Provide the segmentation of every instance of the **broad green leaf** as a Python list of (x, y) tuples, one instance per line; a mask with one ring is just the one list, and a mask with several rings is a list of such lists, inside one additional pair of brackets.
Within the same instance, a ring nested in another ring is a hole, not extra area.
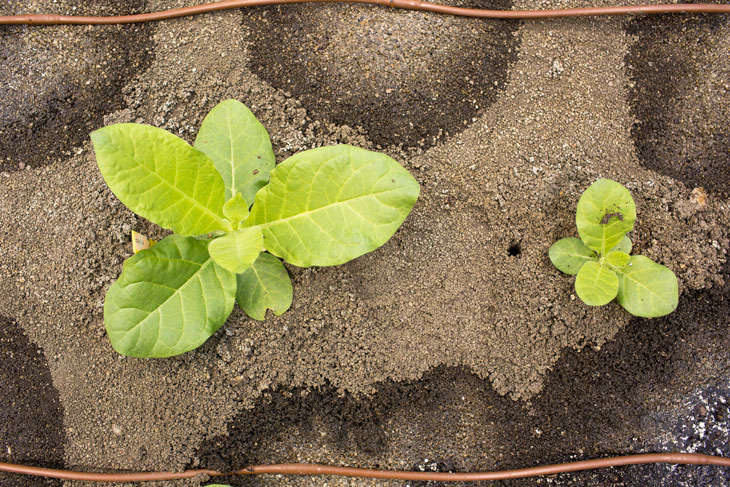
[(143, 217), (163, 227), (182, 235), (198, 235), (217, 230), (231, 230), (230, 224), (223, 218), (224, 190), (223, 181), (209, 158), (179, 138), (162, 129), (140, 124), (117, 124), (102, 128), (92, 133), (91, 137), (100, 171), (112, 192), (131, 210)]
[(124, 355), (136, 357), (166, 357), (180, 354), (198, 347), (220, 328), (232, 311), (236, 289), (236, 276), (216, 264), (209, 256), (207, 241), (172, 234), (150, 248), (139, 252), (125, 262), (121, 276), (107, 291), (104, 307), (104, 319), (108, 335), (115, 350)]
[(260, 228), (246, 228), (228, 233), (221, 237), (215, 239), (210, 242), (208, 249), (213, 260), (222, 267), (236, 274), (242, 273), (252, 265), (263, 248), (263, 236)]
[(238, 101), (230, 99), (223, 101), (213, 108), (203, 121), (193, 146), (209, 155), (225, 182), (225, 199), (231, 198), (238, 191), (249, 204), (253, 203), (257, 191), (267, 183), (270, 172), (276, 163), (271, 143), (267, 131), (246, 106)]
[(271, 309), (278, 316), (287, 311), (292, 304), (293, 292), (291, 281), (286, 269), (279, 259), (268, 253), (261, 253), (252, 266), (243, 273), (237, 276), (238, 286), (236, 297), (237, 302), (247, 315), (256, 320), (263, 321), (267, 309)]
[(224, 188), (223, 181), (208, 157), (181, 139), (164, 130), (146, 125), (124, 123), (102, 128), (92, 133), (91, 137), (101, 173), (112, 191), (129, 209), (149, 220), (182, 235), (198, 235), (215, 230), (230, 230), (230, 225), (223, 217)]
[(628, 262), (630, 258), (629, 254), (621, 251), (613, 251), (608, 253), (605, 259), (608, 264), (617, 268), (621, 268), (625, 266)]
[(628, 190), (620, 184), (614, 181), (606, 179), (599, 179), (588, 188), (582, 195), (578, 203), (576, 217), (576, 223), (580, 237), (586, 246), (596, 251), (603, 256), (621, 241), (626, 234), (633, 229), (636, 216), (635, 204)]
[(632, 249), (632, 243), (631, 239), (627, 236), (624, 236), (622, 240), (614, 247), (610, 250), (613, 251), (619, 251), (624, 252), (628, 254), (630, 254)]
[(605, 266), (601, 266), (598, 262), (590, 261), (584, 264), (580, 269), (576, 277), (575, 286), (576, 292), (581, 300), (587, 305), (598, 306), (606, 304), (617, 296), (619, 284), (617, 274)]
[(226, 218), (233, 223), (234, 227), (239, 223), (247, 218), (249, 214), (248, 205), (240, 193), (236, 193), (233, 197), (226, 202), (223, 207), (223, 212)]
[(385, 243), (403, 222), (417, 200), (420, 186), (409, 173), (394, 160), (382, 154), (344, 145), (319, 148), (299, 153), (278, 165), (271, 173), (271, 182), (259, 192), (248, 219), (244, 222), (245, 226), (260, 226), (264, 233), (266, 250), (297, 266), (328, 266), (341, 264), (377, 248)]
[(678, 302), (678, 283), (676, 277), (672, 271), (663, 265), (659, 264), (644, 256), (638, 255), (631, 257), (627, 265), (623, 268), (618, 270), (619, 283), (618, 302), (632, 315), (643, 317), (659, 317), (670, 313), (676, 309)]
[(551, 261), (557, 269), (567, 274), (573, 275), (577, 274), (582, 265), (589, 260), (597, 260), (596, 253), (592, 250), (585, 246), (581, 240), (577, 238), (563, 238), (554, 243), (549, 250), (549, 256)]

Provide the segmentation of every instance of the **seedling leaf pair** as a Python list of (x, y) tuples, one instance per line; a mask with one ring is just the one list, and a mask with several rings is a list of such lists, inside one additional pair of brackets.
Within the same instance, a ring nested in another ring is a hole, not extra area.
[(419, 185), (406, 170), (388, 156), (348, 146), (325, 147), (296, 154), (275, 168), (273, 152), (266, 131), (246, 107), (233, 99), (220, 103), (204, 120), (194, 147), (166, 131), (145, 125), (123, 124), (108, 126), (91, 134), (100, 169), (111, 190), (134, 212), (177, 233), (138, 253), (124, 264), (122, 275), (108, 290), (104, 311), (106, 326), (113, 346), (122, 354), (140, 357), (162, 357), (180, 354), (199, 346), (226, 321), (235, 300), (250, 317), (263, 321), (267, 308), (281, 315), (292, 303), (292, 286), (286, 269), (276, 255), (297, 266), (336, 265), (349, 261), (384, 244), (404, 221), (418, 197)]
[(579, 199), (575, 221), (581, 238), (563, 238), (550, 247), (549, 256), (554, 265), (562, 272), (576, 276), (575, 285), (576, 293), (583, 302), (589, 305), (598, 306), (606, 304), (615, 298), (631, 314), (643, 317), (654, 317), (666, 315), (674, 310), (678, 303), (678, 286), (676, 277), (671, 270), (642, 256), (630, 256), (632, 242), (625, 234), (633, 229), (636, 218), (635, 204), (628, 190), (618, 183), (601, 178), (588, 188)]

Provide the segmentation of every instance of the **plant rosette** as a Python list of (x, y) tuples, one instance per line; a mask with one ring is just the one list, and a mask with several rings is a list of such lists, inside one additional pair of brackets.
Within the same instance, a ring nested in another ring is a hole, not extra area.
[(275, 158), (267, 131), (246, 106), (235, 100), (224, 100), (205, 117), (193, 146), (164, 130), (143, 124), (117, 124), (102, 128), (90, 134), (100, 171), (112, 192), (133, 212), (175, 233), (126, 260), (121, 275), (105, 294), (104, 321), (112, 345), (120, 354), (136, 357), (169, 357), (197, 348), (221, 327), (232, 311), (235, 301), (252, 319), (264, 320), (267, 308), (281, 316), (292, 304), (292, 283), (280, 258), (297, 267), (341, 265), (386, 243), (408, 216), (418, 197), (420, 185), (398, 162), (382, 154), (346, 145), (322, 147), (298, 153), (275, 166)]
[(636, 218), (636, 207), (629, 191), (619, 183), (606, 179), (599, 179), (583, 193), (577, 205), (576, 224), (580, 238), (564, 238), (553, 244), (549, 250), (550, 261), (565, 274), (576, 275), (575, 289), (578, 296), (586, 305), (599, 306), (609, 303), (615, 298), (624, 309), (633, 315), (643, 317), (657, 317), (667, 315), (676, 309), (678, 302), (678, 283), (673, 271), (642, 255), (630, 255), (633, 244), (626, 234), (633, 229)]

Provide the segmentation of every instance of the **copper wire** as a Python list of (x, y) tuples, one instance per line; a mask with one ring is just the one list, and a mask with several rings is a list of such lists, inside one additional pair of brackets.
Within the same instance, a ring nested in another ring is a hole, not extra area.
[(323, 475), (366, 478), (423, 481), (483, 481), (522, 478), (629, 465), (661, 463), (692, 465), (712, 465), (730, 468), (730, 458), (694, 453), (651, 453), (603, 458), (501, 471), (462, 473), (440, 472), (418, 472), (370, 469), (313, 464), (293, 463), (266, 465), (253, 465), (234, 472), (223, 473), (214, 470), (200, 469), (181, 472), (107, 473), (82, 472), (27, 466), (0, 462), (0, 471), (44, 477), (71, 480), (109, 482), (138, 482), (186, 479), (201, 475), (216, 477), (238, 475), (284, 474), (284, 475), (317, 476)]
[(48, 25), (69, 24), (122, 24), (164, 20), (210, 12), (237, 8), (270, 5), (325, 2), (332, 3), (350, 3), (373, 4), (411, 10), (420, 10), (467, 17), (510, 19), (530, 19), (587, 16), (642, 14), (683, 13), (730, 13), (730, 4), (671, 4), (616, 6), (545, 10), (498, 10), (463, 8), (438, 4), (420, 0), (224, 0), (222, 1), (162, 11), (120, 16), (82, 16), (31, 14), (0, 16), (0, 24)]

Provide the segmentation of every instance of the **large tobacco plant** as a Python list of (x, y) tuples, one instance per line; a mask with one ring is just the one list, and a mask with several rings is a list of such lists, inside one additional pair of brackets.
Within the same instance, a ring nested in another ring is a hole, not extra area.
[(344, 145), (323, 147), (299, 153), (276, 165), (268, 134), (249, 109), (236, 100), (226, 100), (215, 107), (205, 118), (193, 146), (162, 129), (140, 124), (116, 124), (97, 130), (91, 136), (99, 168), (111, 191), (133, 212), (175, 233), (148, 249), (139, 252), (124, 262), (122, 274), (106, 293), (104, 319), (111, 344), (121, 354), (137, 357), (169, 357), (198, 347), (221, 327), (237, 302), (249, 317), (262, 321), (268, 308), (279, 316), (291, 306), (293, 286), (280, 258), (295, 266), (331, 266), (341, 264), (382, 246), (402, 224), (418, 198), (419, 186), (413, 177), (393, 159), (379, 153)]

